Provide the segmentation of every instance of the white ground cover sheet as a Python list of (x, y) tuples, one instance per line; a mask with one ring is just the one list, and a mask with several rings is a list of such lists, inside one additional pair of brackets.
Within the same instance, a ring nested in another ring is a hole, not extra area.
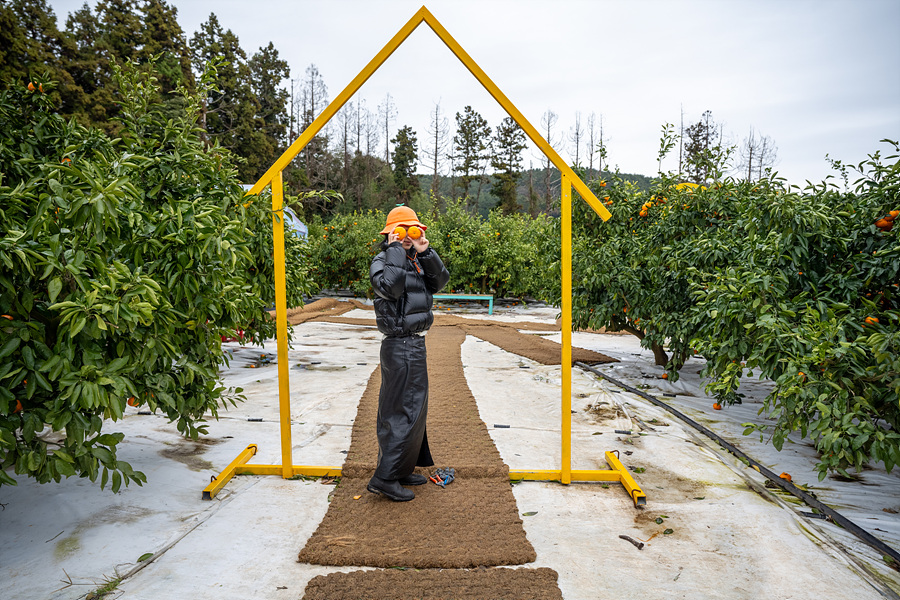
[[(763, 478), (665, 411), (575, 367), (572, 393), (573, 465), (574, 469), (606, 469), (603, 452), (616, 449), (647, 495), (647, 507), (638, 510), (619, 484), (517, 483), (514, 490), (527, 533), (538, 554), (535, 566), (555, 568), (566, 600), (602, 598), (723, 598), (860, 599), (896, 597), (900, 579), (875, 552), (833, 524), (801, 514), (812, 512), (791, 497), (764, 487)], [(280, 464), (277, 370), (272, 342), (263, 349), (226, 344), (235, 357), (223, 371), (225, 384), (244, 387), (247, 401), (221, 413), (201, 442), (185, 441), (164, 418), (129, 408), (123, 421), (107, 424), (104, 431), (126, 433), (118, 455), (148, 475), (148, 483), (113, 494), (79, 478), (42, 486), (22, 478), (18, 486), (0, 488), (0, 598), (7, 599), (82, 599), (109, 580), (124, 577), (109, 598), (150, 599), (182, 597), (201, 599), (300, 598), (310, 577), (342, 569), (296, 563), (296, 555), (326, 512), (331, 486), (312, 481), (250, 476), (235, 477), (213, 501), (201, 501), (201, 489), (250, 443), (260, 448), (252, 463)], [(762, 418), (756, 414), (770, 386), (751, 377), (744, 381), (745, 404), (716, 411), (701, 389), (700, 361), (689, 361), (675, 385), (657, 378), (662, 371), (630, 336), (575, 333), (573, 343), (620, 359), (599, 369), (655, 395), (709, 427), (779, 474), (784, 470), (828, 504), (894, 547), (900, 546), (900, 517), (900, 502), (898, 472), (887, 474), (877, 464), (860, 474), (861, 482), (817, 481), (813, 448), (799, 439), (779, 453), (756, 436), (743, 437), (741, 423)], [(374, 328), (309, 322), (295, 328), (290, 363), (293, 464), (341, 466), (347, 449), (358, 400), (378, 360), (380, 336)], [(560, 367), (542, 366), (470, 336), (462, 347), (467, 379), (502, 457), (512, 469), (557, 469), (560, 461)], [(476, 303), (440, 310), (483, 319), (553, 321), (559, 311), (547, 307), (495, 305), (495, 317)], [(642, 551), (618, 536), (646, 541)], [(347, 317), (372, 317), (369, 311), (352, 311)], [(155, 554), (153, 561), (137, 562), (145, 554)]]

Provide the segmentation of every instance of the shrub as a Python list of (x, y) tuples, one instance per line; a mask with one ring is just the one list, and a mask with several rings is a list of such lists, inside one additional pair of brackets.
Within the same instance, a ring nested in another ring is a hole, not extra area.
[[(260, 203), (245, 203), (230, 153), (216, 146), (206, 148), (195, 125), (200, 102), (186, 95), (187, 118), (167, 121), (156, 103), (156, 79), (130, 65), (115, 72), (125, 96), (121, 99), (122, 138), (114, 140), (56, 116), (45, 94), (15, 85), (0, 93), (0, 218), (3, 230), (0, 239), (0, 392), (0, 484), (15, 484), (6, 467), (45, 483), (77, 474), (118, 490), (123, 482), (145, 482), (145, 476), (115, 456), (122, 433), (103, 433), (104, 419), (121, 419), (127, 402), (165, 413), (186, 436), (205, 434), (204, 415), (216, 415), (220, 403), (237, 401), (241, 389), (227, 390), (220, 385), (221, 337), (243, 328), (253, 340), (270, 336), (274, 329), (263, 309), (271, 293), (271, 233), (262, 233), (272, 213)], [(303, 280), (294, 278), (293, 297), (302, 296)], [(209, 86), (214, 72), (210, 69), (200, 86)], [(52, 83), (43, 80), (41, 90), (52, 89)]]

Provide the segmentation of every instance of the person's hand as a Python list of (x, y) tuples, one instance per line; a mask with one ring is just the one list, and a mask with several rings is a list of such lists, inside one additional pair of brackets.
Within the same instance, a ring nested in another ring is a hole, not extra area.
[(417, 239), (413, 239), (412, 243), (417, 253), (422, 253), (426, 251), (429, 246), (429, 242), (426, 237), (423, 230), (422, 236)]
[(401, 238), (393, 231), (391, 231), (388, 235), (388, 244), (390, 244), (394, 242), (401, 241)]

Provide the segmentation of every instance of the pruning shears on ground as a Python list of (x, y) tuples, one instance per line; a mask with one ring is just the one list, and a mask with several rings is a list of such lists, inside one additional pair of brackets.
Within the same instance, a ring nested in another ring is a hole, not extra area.
[(438, 468), (434, 475), (429, 477), (429, 480), (438, 485), (444, 488), (455, 479), (455, 470), (452, 468)]

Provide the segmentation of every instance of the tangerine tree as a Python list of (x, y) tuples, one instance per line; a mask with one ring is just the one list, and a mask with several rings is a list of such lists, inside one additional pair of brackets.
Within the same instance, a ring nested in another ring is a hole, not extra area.
[(661, 174), (650, 191), (640, 192), (614, 175), (609, 184), (592, 183), (615, 217), (605, 224), (576, 202), (574, 325), (628, 331), (639, 337), (673, 381), (687, 358), (698, 351), (706, 360), (707, 390), (723, 405), (742, 401), (739, 386), (748, 369), (776, 383), (762, 410), (775, 419), (771, 440), (779, 450), (792, 431), (811, 438), (821, 453), (820, 478), (830, 469), (860, 468), (867, 460), (883, 461), (888, 470), (900, 461), (900, 409), (898, 405), (900, 338), (898, 327), (900, 253), (895, 230), (882, 224), (900, 204), (900, 169), (896, 154), (883, 158), (877, 152), (854, 169), (860, 176), (852, 191), (842, 192), (831, 182), (799, 189), (772, 175), (756, 182), (720, 178), (706, 186), (679, 184), (673, 174)]
[[(122, 419), (127, 402), (164, 413), (183, 434), (194, 437), (206, 432), (204, 420), (226, 402), (237, 402), (241, 389), (225, 389), (218, 379), (222, 338), (242, 328), (253, 339), (271, 336), (274, 329), (263, 309), (275, 295), (271, 285), (271, 239), (247, 228), (271, 222), (271, 211), (260, 202), (245, 203), (230, 152), (201, 142), (196, 123), (201, 104), (182, 90), (186, 113), (175, 120), (163, 115), (153, 74), (130, 65), (116, 72), (121, 105), (121, 137), (116, 140), (58, 117), (47, 93), (54, 85), (48, 81), (7, 87), (0, 96), (0, 322), (0, 485), (16, 484), (8, 469), (43, 483), (78, 474), (118, 491), (122, 483), (146, 481), (144, 475), (116, 456), (122, 433), (107, 433), (108, 421)], [(308, 285), (301, 273), (291, 281), (290, 295), (298, 299)], [(203, 76), (201, 94), (213, 85), (215, 65)], [(252, 268), (262, 272), (258, 279), (248, 275)]]

